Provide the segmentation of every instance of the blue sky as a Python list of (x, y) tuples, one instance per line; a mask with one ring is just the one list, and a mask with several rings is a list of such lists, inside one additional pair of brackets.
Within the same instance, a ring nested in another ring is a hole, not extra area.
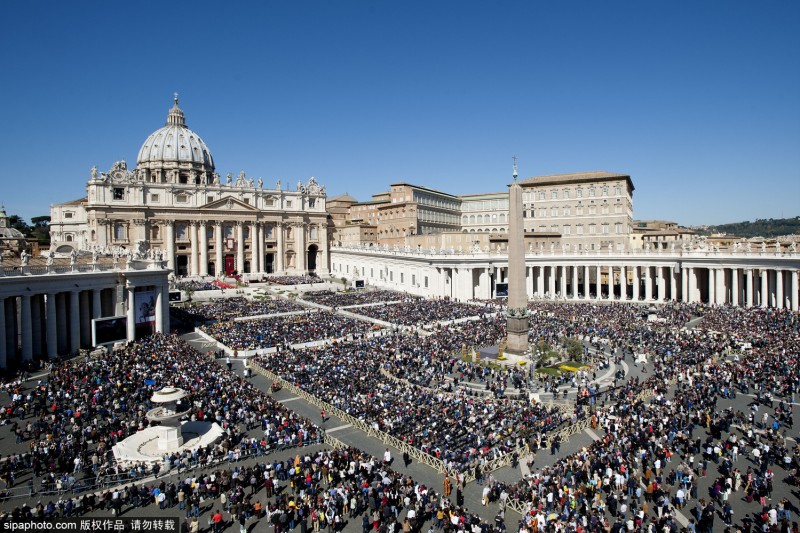
[(502, 190), (509, 180), (512, 155), (518, 155), (521, 176), (594, 170), (628, 173), (635, 183), (634, 216), (639, 219), (664, 218), (686, 224), (719, 223), (800, 215), (800, 1), (595, 2), (342, 1), (310, 2), (56, 2), (11, 0), (1, 3), (0, 57), (4, 71), (0, 88), (2, 201), (9, 212), (28, 217), (49, 213), (49, 205), (82, 197), (92, 164), (105, 171), (115, 160), (126, 159), (131, 168), (143, 140), (163, 123), (176, 90), (190, 127), (207, 142), (220, 173), (243, 171), (270, 184), (316, 177), (332, 195), (347, 192), (363, 201), (401, 180), (459, 194)]

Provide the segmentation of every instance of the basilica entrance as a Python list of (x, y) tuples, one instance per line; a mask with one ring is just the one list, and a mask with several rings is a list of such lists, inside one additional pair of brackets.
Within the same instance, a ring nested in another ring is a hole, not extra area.
[(316, 270), (316, 263), (318, 251), (318, 248), (316, 244), (313, 244), (308, 247), (307, 256), (307, 270), (312, 272)]
[(235, 260), (233, 255), (225, 255), (225, 276), (231, 276), (235, 270)]
[(189, 257), (185, 255), (177, 255), (176, 258), (176, 276), (185, 276), (189, 275), (188, 269)]

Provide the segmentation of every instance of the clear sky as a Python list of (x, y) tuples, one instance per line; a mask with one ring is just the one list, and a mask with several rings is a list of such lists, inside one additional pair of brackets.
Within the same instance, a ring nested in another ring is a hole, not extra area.
[(210, 146), (219, 174), (243, 171), (267, 184), (292, 183), (314, 176), (333, 195), (347, 192), (362, 201), (400, 180), (459, 194), (502, 191), (510, 178), (511, 156), (518, 155), (521, 177), (598, 169), (632, 175), (636, 219), (663, 218), (691, 225), (800, 215), (800, 3), (796, 1), (548, 1), (419, 1), (144, 2), (7, 0), (1, 3), (0, 165), (3, 187), (0, 196), (8, 211), (26, 218), (49, 213), (49, 205), (82, 197), (92, 164), (103, 171), (122, 158), (132, 167), (144, 138), (163, 124), (176, 91), (190, 127)]

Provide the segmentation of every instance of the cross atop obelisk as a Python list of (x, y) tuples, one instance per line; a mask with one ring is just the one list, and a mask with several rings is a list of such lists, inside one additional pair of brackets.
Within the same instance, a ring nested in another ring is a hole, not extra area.
[(513, 156), (513, 181), (509, 186), (509, 220), (508, 243), (508, 280), (507, 343), (507, 352), (519, 355), (524, 354), (528, 349), (528, 339), (529, 323), (527, 305), (527, 293), (525, 285), (525, 268), (524, 235), (522, 189), (517, 180), (517, 157)]

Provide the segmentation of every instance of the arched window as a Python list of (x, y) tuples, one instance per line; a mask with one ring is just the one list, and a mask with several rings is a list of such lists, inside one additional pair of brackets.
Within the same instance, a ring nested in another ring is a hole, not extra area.
[(73, 235), (71, 234), (66, 234), (65, 237), (65, 241), (69, 242), (73, 242)]

